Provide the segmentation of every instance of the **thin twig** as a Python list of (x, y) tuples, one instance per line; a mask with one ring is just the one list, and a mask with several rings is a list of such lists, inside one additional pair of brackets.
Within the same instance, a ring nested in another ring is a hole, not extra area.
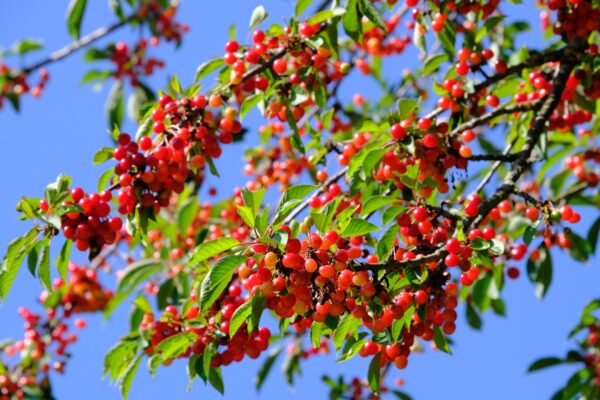
[(87, 35), (50, 54), (48, 57), (40, 61), (22, 69), (23, 73), (28, 74), (51, 63), (58, 61), (67, 57), (82, 48), (104, 37), (114, 31), (126, 25), (137, 17), (136, 13), (124, 19), (107, 26), (99, 28)]

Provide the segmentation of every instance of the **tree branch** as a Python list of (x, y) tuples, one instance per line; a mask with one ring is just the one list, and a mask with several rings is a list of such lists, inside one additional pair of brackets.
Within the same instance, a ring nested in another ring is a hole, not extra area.
[(23, 73), (28, 74), (51, 63), (58, 61), (65, 58), (86, 46), (102, 38), (116, 30), (126, 25), (137, 17), (137, 14), (133, 14), (126, 18), (105, 27), (100, 28), (83, 37), (52, 53), (46, 58), (21, 70)]

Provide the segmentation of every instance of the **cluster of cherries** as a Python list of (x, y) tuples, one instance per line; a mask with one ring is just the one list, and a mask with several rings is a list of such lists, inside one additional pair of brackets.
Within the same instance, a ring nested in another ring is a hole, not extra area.
[[(81, 188), (77, 187), (70, 191), (71, 200), (65, 201), (62, 205), (75, 208), (75, 209), (61, 216), (61, 229), (66, 239), (74, 241), (76, 247), (81, 251), (91, 250), (92, 254), (96, 254), (101, 250), (104, 245), (109, 245), (115, 243), (119, 238), (122, 225), (122, 220), (118, 217), (109, 218), (110, 210), (110, 202), (112, 198), (112, 194), (109, 190), (99, 193), (95, 193), (87, 195)], [(51, 208), (46, 199), (40, 200), (40, 210), (45, 213), (52, 213)]]
[(157, 45), (162, 38), (170, 42), (180, 43), (183, 34), (189, 31), (189, 25), (180, 23), (175, 20), (177, 6), (173, 5), (163, 8), (159, 2), (154, 0), (143, 3), (138, 12), (139, 17), (145, 20), (151, 27), (151, 31), (156, 35), (151, 38), (151, 45)]
[(564, 164), (567, 169), (572, 171), (574, 176), (576, 177), (578, 181), (587, 183), (591, 187), (596, 187), (596, 186), (600, 180), (600, 173), (597, 168), (600, 164), (600, 150), (596, 148), (592, 148), (581, 153), (570, 156), (565, 159)]
[(588, 351), (584, 356), (585, 365), (594, 372), (594, 382), (596, 386), (600, 388), (600, 338), (599, 327), (597, 321), (595, 323), (588, 325), (587, 337), (584, 343)]
[[(24, 321), (24, 337), (4, 347), (4, 352), (9, 358), (18, 354), (22, 361), (9, 368), (6, 362), (0, 361), (0, 365), (7, 367), (7, 372), (0, 375), (0, 399), (26, 399), (27, 388), (40, 390), (44, 393), (49, 390), (47, 375), (51, 369), (59, 373), (63, 372), (69, 355), (67, 351), (68, 346), (77, 341), (77, 334), (69, 331), (70, 327), (69, 320), (74, 314), (99, 312), (103, 310), (112, 296), (111, 292), (104, 289), (97, 280), (96, 271), (71, 263), (68, 268), (69, 279), (66, 283), (59, 279), (54, 284), (54, 291), (59, 294), (58, 301), (56, 296), (47, 292), (41, 293), (40, 302), (45, 306), (45, 315), (37, 314), (23, 307), (18, 310), (19, 314)], [(77, 317), (72, 323), (75, 328), (83, 330), (86, 326), (86, 321)]]
[(112, 52), (110, 59), (115, 65), (115, 70), (113, 74), (116, 79), (121, 80), (129, 78), (131, 85), (135, 87), (140, 84), (140, 77), (145, 75), (148, 76), (153, 74), (155, 68), (163, 68), (165, 64), (164, 61), (152, 57), (146, 58), (146, 54), (148, 45), (148, 40), (141, 38), (134, 47), (130, 49), (128, 45), (123, 42), (119, 42), (109, 48)]
[[(45, 69), (40, 69), (39, 74), (39, 80), (36, 85), (32, 86), (27, 82), (28, 76), (27, 74), (12, 70), (8, 64), (0, 63), (0, 78), (2, 78), (3, 83), (0, 87), (0, 111), (3, 107), (4, 99), (10, 97), (18, 98), (25, 94), (29, 93), (34, 97), (40, 97), (49, 79), (49, 72)], [(16, 76), (12, 76), (16, 73)]]
[[(246, 356), (254, 360), (268, 348), (271, 333), (267, 327), (261, 327), (249, 333), (246, 322), (232, 335), (229, 334), (230, 321), (237, 308), (249, 300), (241, 297), (242, 291), (240, 286), (232, 284), (225, 293), (211, 309), (207, 324), (200, 327), (194, 327), (187, 324), (197, 320), (199, 313), (198, 307), (192, 306), (181, 316), (175, 306), (167, 306), (160, 319), (156, 321), (154, 314), (145, 314), (139, 327), (149, 339), (150, 345), (144, 350), (148, 354), (153, 354), (157, 345), (169, 337), (182, 332), (193, 332), (198, 336), (194, 342), (179, 358), (188, 357), (192, 354), (202, 354), (212, 342), (218, 349), (211, 361), (211, 367), (227, 366), (233, 362), (240, 362)], [(165, 360), (164, 364), (169, 365), (172, 360)], [(219, 349), (220, 345), (225, 349)], [(219, 320), (216, 315), (220, 314)]]
[(570, 41), (577, 37), (580, 38), (587, 38), (593, 32), (600, 30), (600, 9), (594, 8), (591, 1), (585, 0), (547, 0), (547, 6), (549, 10), (557, 12), (557, 19), (553, 27), (554, 34), (563, 35)]
[[(285, 128), (283, 123), (278, 121), (270, 121), (267, 125), (261, 126), (259, 130), (260, 134), (269, 137), (278, 137), (278, 146), (265, 148), (264, 146), (258, 146), (252, 149), (247, 152), (247, 161), (243, 169), (244, 174), (254, 177), (254, 182), (247, 186), (251, 190), (257, 187), (268, 188), (273, 185), (279, 183), (280, 188), (284, 189), (288, 187), (305, 171), (313, 169), (313, 165), (305, 155), (297, 156), (293, 151), (289, 136), (285, 135)], [(304, 130), (301, 130), (301, 136)]]

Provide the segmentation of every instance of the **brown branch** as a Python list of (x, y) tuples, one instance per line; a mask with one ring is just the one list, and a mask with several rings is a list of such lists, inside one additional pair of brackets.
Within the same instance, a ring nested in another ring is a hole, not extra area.
[[(480, 205), (478, 214), (467, 220), (464, 227), (466, 231), (481, 224), (492, 209), (509, 196), (515, 192), (516, 183), (534, 161), (531, 157), (535, 146), (546, 129), (547, 122), (560, 101), (570, 74), (580, 57), (580, 53), (570, 48), (563, 48), (558, 55), (554, 52), (547, 53), (562, 60), (550, 94), (544, 99), (540, 108), (527, 135), (527, 139), (523, 147), (511, 165), (511, 169), (494, 195)], [(420, 266), (427, 263), (438, 261), (445, 257), (448, 253), (444, 245), (440, 245), (427, 255), (418, 254), (415, 259), (398, 261), (390, 257), (386, 262), (373, 264), (353, 262), (350, 267), (355, 270), (370, 270), (376, 272), (382, 270), (389, 272), (398, 272), (413, 266)], [(535, 57), (533, 61), (523, 63), (523, 65), (530, 65), (535, 62), (545, 61), (546, 58)], [(493, 173), (486, 176), (485, 180), (490, 180)], [(510, 151), (511, 145), (505, 151), (506, 155)], [(494, 77), (487, 80), (491, 81)], [(497, 165), (501, 164), (498, 160)]]
[[(344, 176), (348, 169), (347, 167), (343, 168), (334, 175), (327, 180), (317, 189), (313, 195), (314, 196), (324, 193), (328, 186), (336, 182)], [(284, 220), (283, 224), (288, 224), (296, 218), (302, 211), (308, 207), (311, 199), (311, 196), (303, 202), (294, 209)]]
[(513, 113), (533, 110), (537, 108), (541, 105), (541, 101), (536, 101), (532, 102), (527, 102), (498, 108), (479, 117), (471, 119), (455, 128), (449, 135), (450, 137), (459, 135), (466, 130), (475, 128), (482, 125), (499, 116)]
[(528, 132), (526, 141), (518, 157), (511, 165), (511, 169), (506, 176), (502, 184), (492, 196), (480, 205), (478, 214), (470, 219), (465, 227), (467, 230), (480, 224), (493, 208), (515, 191), (517, 181), (529, 168), (533, 162), (531, 158), (534, 148), (537, 143), (546, 129), (547, 122), (560, 101), (564, 89), (571, 72), (579, 58), (579, 53), (572, 54), (567, 47), (562, 56), (563, 59), (561, 63), (550, 94), (546, 97)]
[(472, 155), (467, 159), (470, 161), (489, 161), (510, 162), (514, 162), (517, 158), (519, 154), (507, 154), (501, 153), (499, 154), (490, 154)]

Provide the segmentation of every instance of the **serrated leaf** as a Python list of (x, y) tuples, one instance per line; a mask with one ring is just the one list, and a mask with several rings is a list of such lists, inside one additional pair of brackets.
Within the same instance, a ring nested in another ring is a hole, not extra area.
[(249, 207), (253, 211), (253, 216), (257, 215), (263, 200), (266, 192), (264, 188), (259, 189), (252, 191), (246, 188), (242, 188), (241, 195), (245, 205)]
[(127, 367), (120, 385), (122, 397), (126, 400), (128, 397), (132, 382), (139, 367), (139, 365), (142, 359), (142, 355), (141, 354), (135, 358)]
[(240, 216), (246, 224), (248, 227), (253, 228), (255, 227), (255, 217), (252, 212), (251, 208), (247, 206), (238, 205), (237, 207), (237, 211)]
[(357, 329), (361, 324), (361, 321), (357, 319), (350, 314), (346, 314), (346, 315), (342, 317), (339, 323), (334, 332), (333, 339), (333, 343), (336, 350), (340, 349), (347, 335), (350, 334), (355, 333)]
[(362, 236), (375, 231), (379, 230), (378, 226), (367, 221), (363, 219), (353, 218), (340, 235), (347, 237), (358, 236)]
[(38, 233), (36, 229), (33, 228), (24, 235), (10, 242), (6, 253), (0, 265), (0, 296), (4, 301), (14, 281), (20, 267), (28, 253), (33, 249), (36, 244)]
[(396, 201), (396, 198), (389, 196), (382, 196), (378, 195), (370, 197), (365, 201), (361, 210), (361, 216), (364, 216), (374, 211), (376, 211)]
[(449, 60), (448, 54), (437, 54), (429, 56), (425, 61), (424, 66), (422, 72), (423, 75), (428, 75), (436, 71), (438, 68)]
[(189, 262), (188, 260), (188, 265), (194, 266), (199, 264), (203, 261), (207, 260), (232, 248), (241, 244), (238, 240), (228, 237), (222, 237), (212, 241), (208, 241), (203, 243), (196, 247), (191, 256)]
[(252, 309), (252, 301), (247, 301), (236, 309), (230, 320), (229, 336), (233, 337), (238, 330), (246, 321), (250, 316)]
[(152, 357), (149, 363), (150, 370), (154, 370), (166, 361), (170, 359), (178, 357), (186, 352), (191, 345), (197, 340), (198, 336), (194, 331), (188, 331), (180, 333), (168, 337), (162, 341), (154, 348)]
[(226, 288), (238, 266), (246, 261), (246, 257), (232, 255), (221, 258), (217, 261), (202, 281), (200, 297), (199, 303), (202, 310), (206, 310), (213, 304)]
[(259, 104), (262, 99), (263, 101), (264, 95), (262, 94), (254, 94), (249, 96), (244, 99), (241, 106), (240, 105), (240, 110), (239, 117), (240, 115), (240, 120), (241, 122), (248, 112)]
[(308, 21), (310, 25), (315, 25), (328, 20), (337, 16), (343, 15), (346, 11), (345, 9), (340, 7), (336, 7), (336, 8), (328, 10), (323, 10), (318, 12), (310, 17)]
[(219, 69), (225, 64), (223, 58), (218, 58), (216, 59), (210, 60), (202, 64), (197, 68), (195, 76), (195, 82), (199, 81), (213, 72)]

